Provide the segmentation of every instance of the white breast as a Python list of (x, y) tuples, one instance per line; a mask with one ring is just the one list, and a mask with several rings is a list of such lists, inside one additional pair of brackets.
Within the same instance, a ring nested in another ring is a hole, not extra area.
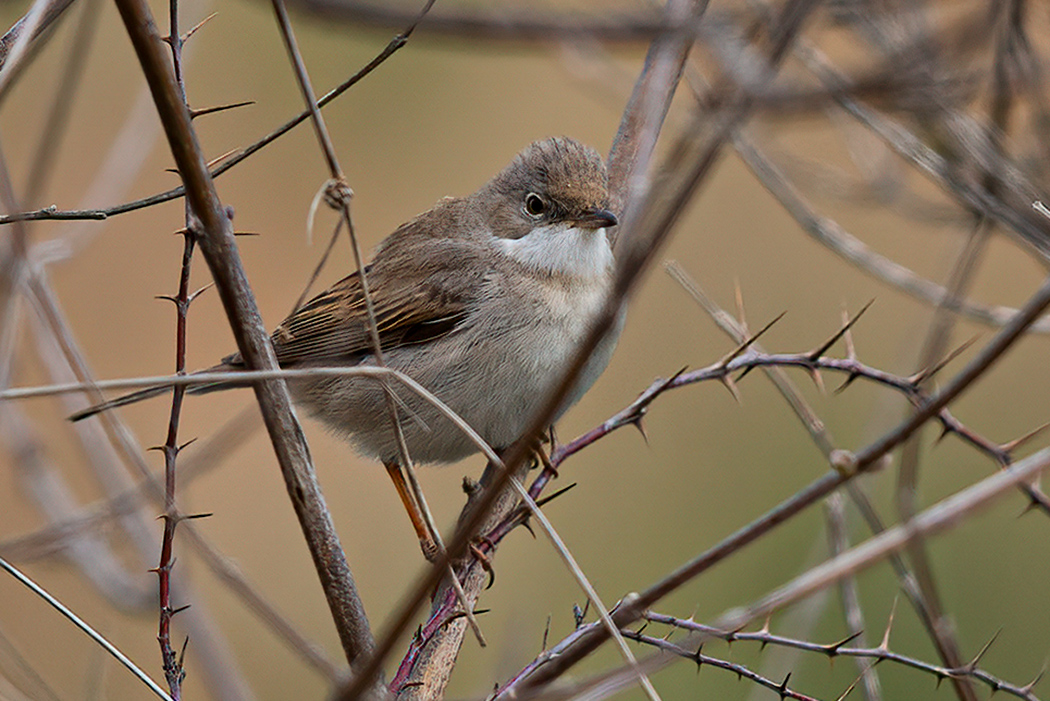
[(542, 227), (538, 227), (522, 238), (516, 239), (498, 239), (498, 243), (510, 257), (536, 270), (589, 278), (607, 275), (613, 263), (612, 252), (604, 229), (593, 230), (571, 227), (567, 222)]

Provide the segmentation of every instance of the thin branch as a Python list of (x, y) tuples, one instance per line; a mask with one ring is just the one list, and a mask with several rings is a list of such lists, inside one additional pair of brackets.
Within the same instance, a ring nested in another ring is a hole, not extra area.
[(158, 697), (167, 701), (174, 701), (171, 697), (118, 649), (90, 626), (59, 601), (4, 559), (0, 557), (0, 568), (6, 571), (22, 584), (54, 608), (78, 628), (104, 649), (141, 681)]

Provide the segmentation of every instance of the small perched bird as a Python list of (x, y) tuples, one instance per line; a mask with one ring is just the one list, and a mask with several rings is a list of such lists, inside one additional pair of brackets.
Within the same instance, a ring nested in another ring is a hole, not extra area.
[[(589, 329), (590, 322), (602, 306), (612, 280), (613, 256), (606, 230), (618, 223), (609, 208), (605, 161), (594, 150), (569, 138), (553, 138), (529, 144), (506, 168), (471, 196), (445, 199), (397, 229), (380, 244), (366, 271), (385, 364), (410, 376), (443, 401), (497, 450), (520, 438)], [(289, 379), (293, 400), (354, 444), (361, 453), (384, 462), (411, 517), (425, 553), (434, 551), (432, 542), (398, 464), (400, 458), (382, 387), (374, 379), (348, 376)], [(281, 367), (366, 366), (374, 361), (360, 277), (352, 273), (295, 311), (273, 331), (272, 342)], [(476, 447), (456, 426), (425, 400), (392, 384), (410, 457), (421, 463), (449, 463), (478, 451)], [(619, 333), (613, 332), (595, 351), (558, 415), (582, 396), (606, 367)], [(153, 387), (87, 409), (71, 417), (75, 420), (163, 393), (168, 387)], [(237, 353), (206, 372), (244, 370), (244, 363)], [(235, 381), (193, 388), (196, 393), (237, 386)]]

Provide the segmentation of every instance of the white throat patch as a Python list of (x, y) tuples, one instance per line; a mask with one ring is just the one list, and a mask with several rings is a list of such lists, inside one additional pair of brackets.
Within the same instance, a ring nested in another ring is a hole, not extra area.
[(536, 270), (582, 277), (594, 277), (606, 274), (613, 265), (613, 257), (605, 229), (592, 230), (572, 227), (565, 222), (536, 228), (520, 239), (497, 239), (497, 242), (510, 257)]

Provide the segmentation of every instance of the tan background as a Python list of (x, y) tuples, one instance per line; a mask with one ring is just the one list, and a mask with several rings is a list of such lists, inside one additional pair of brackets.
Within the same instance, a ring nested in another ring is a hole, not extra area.
[[(618, 48), (610, 58), (624, 80), (596, 86), (588, 64), (555, 48), (429, 38), (424, 27), (401, 52), (324, 112), (355, 196), (354, 220), (365, 249), (438, 198), (473, 191), (532, 139), (567, 133), (606, 152), (644, 49)], [(580, 485), (546, 510), (607, 603), (644, 586), (821, 475), (828, 468), (765, 380), (757, 372), (741, 384), (742, 407), (715, 384), (683, 389), (658, 401), (648, 420), (649, 445), (632, 429), (613, 435), (565, 465), (562, 481)], [(817, 344), (839, 324), (840, 309), (877, 301), (855, 334), (862, 360), (893, 372), (911, 373), (930, 309), (868, 278), (807, 238), (736, 160), (725, 157), (665, 250), (727, 308), (739, 280), (753, 326), (788, 311), (765, 340), (766, 348), (794, 352)], [(172, 367), (174, 314), (153, 296), (176, 290), (183, 205), (177, 202), (113, 218), (101, 226), (78, 255), (51, 268), (53, 283), (78, 339), (99, 378), (168, 373)], [(1001, 627), (1004, 631), (983, 662), (993, 673), (1022, 684), (1038, 672), (1050, 648), (1050, 562), (1045, 515), (1016, 518), (1025, 501), (1014, 494), (930, 547), (948, 609), (954, 612), (965, 655), (972, 654)], [(215, 512), (198, 527), (289, 617), (338, 660), (338, 643), (266, 439), (261, 433), (216, 470), (179, 490), (184, 510)], [(220, 195), (236, 210), (235, 227), (260, 234), (239, 243), (263, 315), (272, 327), (288, 312), (320, 254), (335, 217), (322, 210), (310, 245), (304, 230), (308, 207), (327, 176), (311, 131), (303, 126), (218, 180)], [(300, 109), (300, 100), (266, 3), (219, 4), (219, 15), (191, 42), (187, 63), (188, 92), (195, 107), (250, 98), (257, 105), (197, 122), (205, 147), (212, 158), (250, 142)], [(522, 531), (511, 536), (497, 556), (497, 584), (481, 600), (488, 650), (468, 640), (449, 692), (455, 696), (482, 695), (537, 654), (549, 614), (552, 642), (572, 629), (571, 605), (585, 600), (546, 543)], [(325, 491), (372, 620), (377, 629), (424, 566), (408, 523), (383, 472), (307, 421), (307, 432)], [(714, 362), (732, 346), (663, 271), (653, 269), (636, 295), (618, 352), (603, 378), (558, 427), (563, 440), (585, 431), (630, 401), (656, 377)], [(107, 4), (45, 204), (77, 207), (144, 83), (116, 12)], [(0, 577), (0, 628), (64, 698), (83, 698), (101, 666), (100, 698), (145, 698), (147, 693), (68, 625), (7, 577)], [(773, 536), (700, 579), (660, 606), (661, 611), (704, 620), (756, 598), (825, 556), (821, 511), (812, 508)], [(187, 552), (178, 560), (223, 631), (259, 699), (322, 698), (326, 688)], [(955, 407), (958, 416), (987, 436), (1005, 441), (1035, 427), (1050, 415), (1045, 339), (1028, 339)], [(919, 228), (892, 214), (817, 196), (817, 201), (874, 248), (941, 281), (961, 240), (961, 227)], [(67, 564), (51, 559), (23, 567), (159, 679), (154, 612), (116, 613)], [(2, 106), (0, 132), (17, 188), (21, 185), (72, 26), (68, 21)], [(320, 91), (339, 82), (378, 52), (390, 35), (296, 18), (296, 26), (314, 83)], [(822, 398), (801, 375), (797, 378), (842, 446), (857, 449), (900, 418), (901, 402), (860, 382), (842, 396)], [(1042, 279), (1038, 265), (1001, 238), (982, 268), (973, 297), (990, 302), (1019, 305)], [(85, 502), (98, 497), (98, 488), (81, 470), (61, 401), (46, 399), (23, 403), (45, 435), (51, 455)], [(923, 497), (928, 504), (995, 469), (988, 460), (948, 439), (925, 462)], [(665, 699), (768, 697), (723, 672), (681, 664), (656, 679)], [(206, 366), (234, 348), (216, 294), (207, 292), (191, 312), (189, 366)], [(840, 134), (816, 118), (759, 127), (784, 147), (849, 166)], [(0, 459), (0, 539), (26, 533), (41, 524), (5, 454)], [(439, 523), (450, 527), (461, 505), (460, 477), (480, 474), (480, 458), (421, 474)], [(856, 675), (850, 663), (804, 657), (788, 663), (802, 692), (835, 697)], [(203, 437), (251, 400), (241, 392), (189, 400), (182, 423), (182, 438)], [(156, 131), (138, 146), (149, 158), (121, 202), (174, 186), (170, 155)], [(898, 590), (889, 567), (881, 564), (860, 579), (870, 635), (877, 641)], [(928, 675), (880, 666), (889, 699), (950, 698)], [(122, 412), (144, 446), (163, 442), (168, 406), (160, 399)], [(812, 627), (790, 628), (785, 615), (773, 621), (777, 631), (828, 642), (847, 633), (832, 596)], [(934, 656), (911, 611), (900, 605), (892, 646), (932, 662)], [(865, 482), (890, 519), (893, 476), (887, 471)], [(743, 644), (708, 651), (760, 665), (772, 655)], [(331, 284), (351, 266), (343, 243), (321, 282)], [(67, 223), (33, 226), (34, 241), (64, 236)], [(40, 382), (39, 367), (27, 359), (16, 384)], [(186, 697), (203, 698), (191, 655)], [(212, 10), (186, 7), (186, 27)], [(609, 652), (579, 672), (616, 662)], [(17, 8), (3, 7), (4, 27), (18, 16)], [(194, 284), (210, 280), (198, 258)], [(980, 329), (964, 323), (956, 339), (967, 337)]]

